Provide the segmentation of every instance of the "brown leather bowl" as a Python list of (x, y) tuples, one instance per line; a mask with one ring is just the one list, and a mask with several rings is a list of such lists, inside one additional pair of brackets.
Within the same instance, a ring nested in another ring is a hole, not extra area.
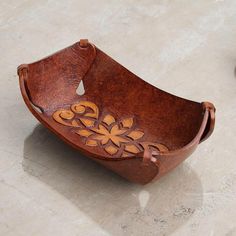
[[(44, 125), (66, 142), (86, 155), (122, 176), (132, 181), (143, 184), (160, 177), (175, 167), (191, 154), (200, 142), (208, 138), (214, 129), (215, 117), (215, 109), (213, 105), (207, 102), (199, 103), (180, 98), (165, 92), (147, 83), (122, 66), (86, 40), (81, 41), (48, 57), (36, 62), (19, 66), (18, 71), (22, 95), (26, 104), (35, 117)], [(85, 91), (83, 95), (77, 95), (77, 87), (83, 83)]]

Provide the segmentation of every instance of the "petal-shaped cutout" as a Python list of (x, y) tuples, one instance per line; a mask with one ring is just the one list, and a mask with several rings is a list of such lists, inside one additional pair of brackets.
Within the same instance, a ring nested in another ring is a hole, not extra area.
[(131, 131), (127, 136), (133, 139), (134, 140), (140, 139), (144, 134), (143, 132), (138, 130), (133, 130), (135, 131)]
[(95, 121), (93, 120), (88, 119), (84, 118), (80, 118), (80, 120), (86, 127), (90, 127), (94, 126)]
[(79, 134), (79, 135), (84, 137), (88, 137), (94, 133), (90, 131), (85, 129), (81, 129), (79, 130), (75, 133)]
[(159, 143), (160, 144), (157, 144), (153, 145), (159, 149), (159, 151), (165, 152), (169, 151), (168, 147), (164, 145)]
[(120, 143), (126, 143), (131, 141), (120, 136), (111, 136), (110, 138), (114, 144), (118, 146), (119, 147), (120, 147)]
[(127, 128), (131, 128), (133, 124), (133, 118), (125, 118), (127, 119), (123, 119), (121, 123), (122, 123), (123, 127)]
[(105, 146), (105, 151), (111, 155), (113, 155), (117, 153), (118, 149), (115, 147), (110, 145), (106, 147)]
[(103, 145), (107, 143), (109, 141), (109, 137), (106, 137), (108, 136), (98, 134), (98, 135), (93, 136), (93, 139), (95, 139), (99, 141), (101, 141), (101, 142)]
[(126, 132), (128, 130), (120, 129), (117, 124), (113, 126), (110, 133), (112, 134), (110, 135), (120, 135)]
[(108, 125), (109, 125), (115, 122), (115, 118), (111, 115), (109, 114), (105, 116), (103, 120), (103, 122), (107, 124)]
[(125, 150), (131, 153), (134, 153), (135, 154), (140, 152), (139, 148), (133, 144), (126, 144), (125, 146)]
[(93, 131), (99, 134), (105, 135), (109, 135), (109, 131), (102, 125), (100, 123), (98, 129), (94, 128), (92, 128)]
[(123, 152), (122, 155), (122, 157), (127, 157), (132, 156), (132, 154), (125, 152)]
[(86, 145), (91, 146), (97, 146), (97, 141), (90, 139), (89, 138), (86, 142)]

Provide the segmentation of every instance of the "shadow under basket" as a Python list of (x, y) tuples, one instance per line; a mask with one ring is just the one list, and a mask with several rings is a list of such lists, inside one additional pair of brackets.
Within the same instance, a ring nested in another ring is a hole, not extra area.
[(18, 67), (21, 92), (25, 102), (29, 109), (38, 120), (60, 138), (89, 157), (129, 180), (138, 183), (145, 184), (155, 179), (159, 178), (185, 160), (196, 148), (199, 143), (207, 139), (213, 131), (215, 120), (215, 108), (210, 102), (197, 103), (167, 93), (149, 84), (138, 77), (86, 40), (81, 40), (75, 44), (39, 61), (29, 64), (24, 64)]

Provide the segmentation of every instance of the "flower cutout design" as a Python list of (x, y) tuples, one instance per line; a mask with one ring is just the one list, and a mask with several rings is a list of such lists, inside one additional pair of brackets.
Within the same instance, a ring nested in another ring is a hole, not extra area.
[(141, 138), (144, 134), (142, 131), (136, 130), (132, 130), (133, 122), (133, 118), (123, 119), (120, 123), (116, 122), (115, 118), (109, 114), (104, 117), (101, 123), (99, 123), (97, 128), (93, 127), (86, 127), (86, 129), (79, 129), (76, 133), (83, 137), (87, 138), (86, 145), (91, 146), (98, 146), (99, 142), (101, 144), (106, 152), (111, 155), (115, 155), (123, 145), (123, 151), (122, 156), (128, 156), (139, 152), (142, 150), (141, 147), (136, 144), (133, 141)]
[(118, 121), (110, 114), (105, 115), (102, 120), (99, 117), (99, 110), (97, 106), (93, 102), (87, 101), (80, 101), (76, 103), (71, 105), (70, 108), (64, 109), (60, 109), (55, 111), (52, 116), (55, 121), (64, 126), (72, 127), (77, 130), (74, 132), (79, 135), (85, 139), (85, 145), (93, 147), (97, 147), (98, 146), (104, 149), (106, 153), (112, 156), (117, 157), (128, 157), (137, 154), (145, 149), (150, 147), (154, 148), (158, 151), (165, 151), (169, 149), (163, 144), (144, 141), (139, 140), (144, 136), (144, 132), (134, 128), (134, 118), (126, 118)]
[(123, 134), (127, 131), (123, 129), (119, 129), (118, 125), (117, 124), (112, 127), (110, 131), (101, 124), (100, 124), (98, 128), (99, 129), (93, 128), (92, 130), (98, 134), (94, 136), (93, 135), (93, 139), (98, 140), (100, 140), (103, 145), (108, 143), (109, 139), (110, 140), (117, 146), (120, 147), (121, 143), (129, 142), (130, 141), (126, 139), (121, 136), (119, 136)]

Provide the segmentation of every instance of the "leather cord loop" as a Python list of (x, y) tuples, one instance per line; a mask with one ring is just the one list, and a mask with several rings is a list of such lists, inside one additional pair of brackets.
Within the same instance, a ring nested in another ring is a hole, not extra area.
[(213, 131), (215, 126), (215, 112), (216, 110), (213, 104), (209, 102), (203, 102), (202, 104), (205, 111), (207, 110), (209, 113), (208, 121), (206, 127), (202, 136), (200, 140), (200, 142), (202, 142), (206, 140), (208, 138), (209, 138)]

